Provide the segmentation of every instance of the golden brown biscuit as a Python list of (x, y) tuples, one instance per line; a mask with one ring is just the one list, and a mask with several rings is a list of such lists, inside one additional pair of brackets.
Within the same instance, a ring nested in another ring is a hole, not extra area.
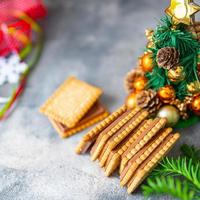
[(148, 112), (144, 110), (142, 110), (142, 111), (138, 113), (130, 120), (110, 138), (104, 148), (104, 149), (101, 154), (99, 160), (100, 166), (102, 167), (105, 165), (106, 161), (109, 156), (109, 155), (114, 148), (119, 144), (143, 121), (148, 116)]
[(74, 77), (70, 77), (62, 84), (44, 104), (40, 109), (41, 112), (57, 122), (61, 123), (69, 128), (72, 128), (76, 126), (76, 125), (83, 116), (87, 113), (94, 103), (95, 103), (102, 93), (102, 90), (96, 87), (90, 85), (84, 82), (79, 80)]
[(102, 131), (109, 125), (114, 121), (121, 115), (126, 111), (126, 106), (124, 105), (122, 106), (114, 112), (101, 122), (94, 128), (91, 130), (85, 135), (84, 135), (82, 139), (79, 143), (76, 148), (76, 153), (78, 154), (85, 153), (92, 144), (93, 144), (100, 133)]
[(172, 131), (172, 128), (169, 128), (162, 130), (159, 134), (153, 137), (151, 141), (144, 146), (135, 156), (133, 156), (124, 169), (121, 173), (120, 178), (120, 185), (123, 186), (128, 182), (134, 173), (135, 171), (144, 160), (147, 159), (147, 158), (165, 139)]
[(120, 129), (130, 120), (142, 109), (138, 108), (135, 108), (137, 109), (127, 111), (124, 113), (112, 123), (104, 130), (101, 132), (96, 141), (91, 151), (91, 158), (93, 161), (97, 159), (101, 153), (101, 152), (109, 138), (113, 135)]
[(166, 155), (176, 142), (179, 139), (180, 135), (181, 134), (177, 133), (175, 134), (169, 135), (165, 141), (160, 144), (152, 154), (141, 164), (134, 174), (130, 180), (127, 185), (128, 189), (127, 188), (128, 193), (132, 193), (141, 183), (148, 175), (151, 171), (165, 155)]
[(106, 162), (105, 167), (105, 172), (106, 176), (110, 176), (117, 168), (120, 164), (121, 160), (121, 156), (128, 148), (138, 137), (138, 136), (145, 128), (152, 120), (144, 120), (132, 133), (111, 152)]
[(138, 151), (144, 147), (144, 145), (148, 143), (152, 137), (156, 134), (166, 125), (167, 121), (165, 118), (157, 118), (152, 121), (152, 122), (138, 138), (126, 151), (127, 152), (124, 152), (122, 156), (122, 160), (120, 166), (120, 173), (122, 172), (128, 162)]

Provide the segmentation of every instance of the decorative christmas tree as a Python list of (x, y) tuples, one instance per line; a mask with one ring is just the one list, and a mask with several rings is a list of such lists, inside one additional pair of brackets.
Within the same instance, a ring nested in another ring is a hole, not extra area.
[(167, 117), (169, 125), (179, 127), (186, 127), (200, 121), (200, 42), (200, 23), (195, 21), (194, 14), (200, 10), (199, 6), (195, 4), (190, 0), (171, 0), (171, 4), (165, 11), (167, 15), (162, 18), (160, 23), (155, 30), (149, 29), (146, 30), (146, 36), (148, 41), (143, 55), (139, 59), (139, 64), (137, 68), (128, 73), (125, 80), (125, 84), (129, 94), (127, 98), (126, 103), (129, 108), (133, 108), (137, 105), (143, 108), (147, 108), (151, 113), (160, 117)]

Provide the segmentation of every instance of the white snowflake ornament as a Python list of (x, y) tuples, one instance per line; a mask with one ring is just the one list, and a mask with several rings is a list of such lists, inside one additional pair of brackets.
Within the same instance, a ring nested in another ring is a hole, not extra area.
[(15, 53), (12, 53), (5, 57), (0, 57), (0, 85), (2, 85), (6, 83), (15, 84), (13, 83), (18, 83), (22, 74), (26, 71), (28, 67), (26, 63), (25, 62), (21, 62), (20, 59), (19, 55)]

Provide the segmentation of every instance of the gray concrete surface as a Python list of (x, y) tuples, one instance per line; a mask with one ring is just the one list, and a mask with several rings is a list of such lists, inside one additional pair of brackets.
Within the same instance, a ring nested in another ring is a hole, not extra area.
[[(14, 113), (5, 121), (0, 123), (0, 199), (5, 200), (103, 200), (112, 200), (127, 199), (140, 200), (144, 199), (139, 190), (132, 195), (127, 195), (126, 190), (119, 187), (119, 180), (117, 176), (113, 176), (110, 178), (105, 177), (103, 172), (96, 163), (92, 163), (88, 155), (82, 156), (77, 156), (74, 152), (74, 148), (82, 136), (86, 131), (65, 140), (61, 140), (51, 126), (48, 120), (38, 112), (38, 108), (66, 77), (73, 75), (88, 82), (101, 87), (105, 91), (102, 100), (107, 107), (112, 111), (123, 103), (126, 94), (123, 87), (123, 77), (132, 67), (136, 66), (137, 58), (142, 52), (145, 42), (144, 29), (150, 27), (154, 27), (168, 4), (168, 0), (163, 1), (157, 0), (64, 0), (48, 0), (49, 11), (49, 15), (43, 25), (46, 36), (46, 41), (42, 57), (36, 68), (32, 72), (29, 78), (26, 89)], [(199, 146), (199, 124), (186, 130), (181, 131), (182, 135), (181, 141), (176, 145), (171, 154), (178, 154), (179, 145), (185, 142)], [(158, 199), (170, 199), (161, 197)]]

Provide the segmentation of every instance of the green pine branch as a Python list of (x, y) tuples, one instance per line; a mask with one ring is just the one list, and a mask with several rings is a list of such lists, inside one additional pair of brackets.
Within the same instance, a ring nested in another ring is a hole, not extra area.
[(153, 40), (156, 46), (156, 49), (158, 49), (169, 46), (174, 47), (178, 49), (180, 53), (180, 57), (186, 57), (186, 55), (191, 55), (191, 53), (197, 54), (196, 53), (199, 47), (199, 44), (197, 40), (193, 39), (192, 34), (186, 30), (184, 26), (182, 25), (175, 28), (177, 29), (173, 29), (173, 24), (171, 18), (165, 16), (161, 19), (161, 23), (157, 28), (155, 31), (153, 38)]
[(157, 194), (158, 195), (169, 195), (175, 198), (183, 200), (193, 200), (197, 197), (195, 197), (195, 192), (191, 190), (187, 181), (182, 181), (178, 179), (174, 179), (174, 178), (170, 176), (166, 177), (162, 176), (163, 177), (157, 177), (150, 179), (147, 180), (147, 185), (143, 185), (142, 187), (143, 193), (145, 197), (149, 197), (149, 196)]
[(200, 200), (200, 149), (198, 149), (193, 146), (189, 146), (185, 144), (181, 147), (182, 156), (178, 158), (164, 158), (156, 169), (154, 169), (150, 176), (147, 180), (147, 184), (142, 186), (143, 192), (145, 196), (149, 196), (153, 194), (165, 194), (177, 198), (181, 200)]
[(190, 181), (195, 186), (200, 190), (200, 163), (194, 164), (192, 159), (187, 159), (186, 157), (172, 158), (166, 158), (168, 157), (164, 158), (160, 164), (159, 168), (155, 169), (155, 170), (152, 174), (152, 176), (159, 176), (164, 174), (165, 175), (177, 176), (181, 176), (185, 178)]

